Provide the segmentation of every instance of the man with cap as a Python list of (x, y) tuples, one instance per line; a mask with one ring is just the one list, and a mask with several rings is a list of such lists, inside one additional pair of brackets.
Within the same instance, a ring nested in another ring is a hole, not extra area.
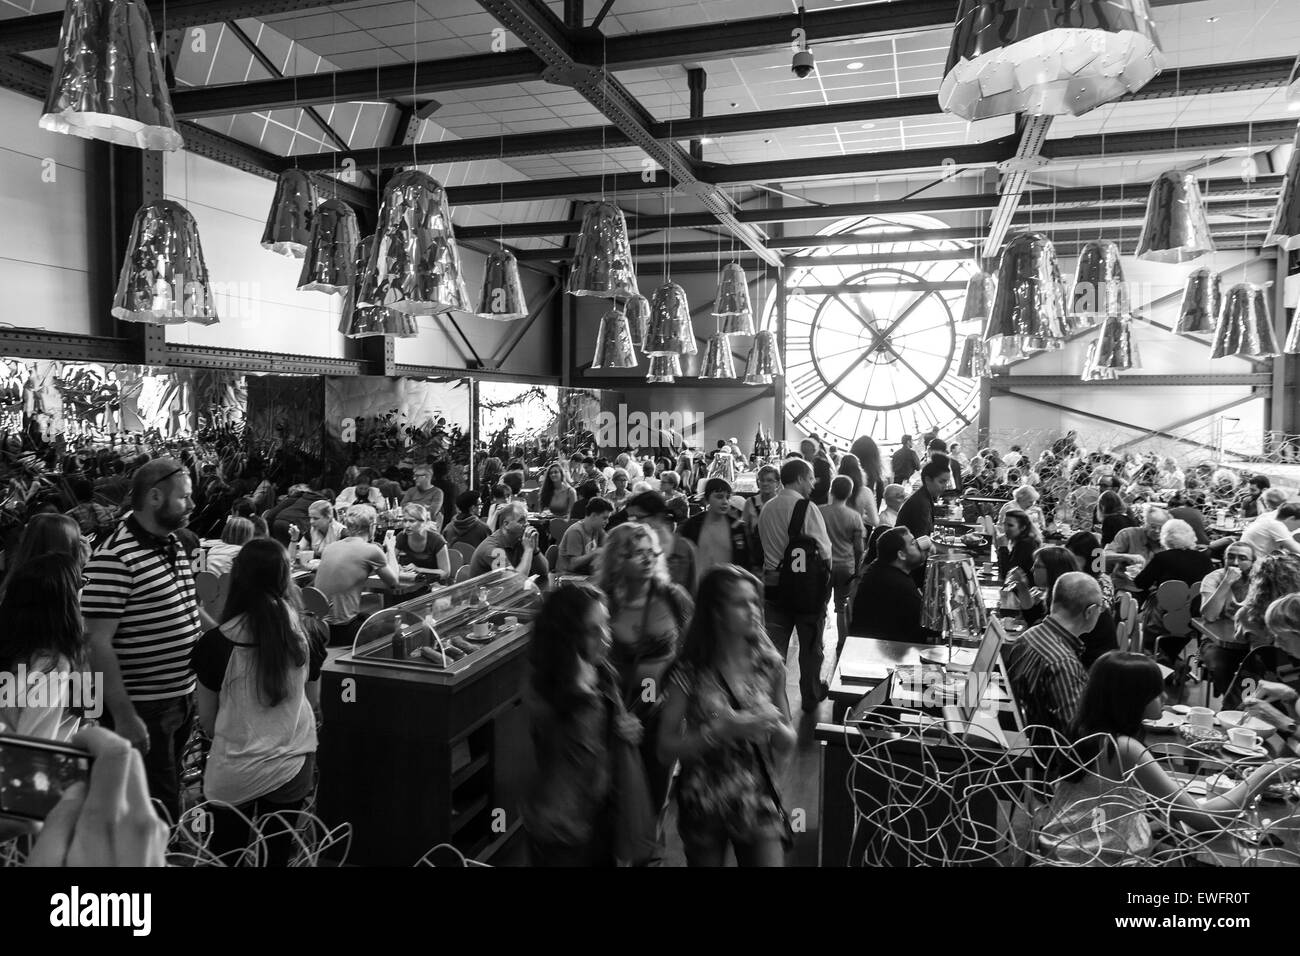
[(181, 758), (193, 720), (195, 675), (189, 656), (203, 630), (215, 626), (199, 606), (192, 570), (176, 531), (184, 528), (193, 510), (192, 481), (188, 468), (171, 458), (160, 458), (144, 464), (133, 474), (130, 496), (131, 512), (100, 547), (85, 567), (82, 600), (92, 670), (103, 675), (104, 722), (142, 752), (151, 796), (161, 801), (175, 821), (180, 814), (179, 785)]

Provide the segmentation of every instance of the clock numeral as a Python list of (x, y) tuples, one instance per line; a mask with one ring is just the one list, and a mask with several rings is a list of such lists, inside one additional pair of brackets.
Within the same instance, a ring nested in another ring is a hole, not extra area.
[(819, 372), (813, 368), (792, 380), (791, 384), (798, 393), (803, 393), (821, 379)]

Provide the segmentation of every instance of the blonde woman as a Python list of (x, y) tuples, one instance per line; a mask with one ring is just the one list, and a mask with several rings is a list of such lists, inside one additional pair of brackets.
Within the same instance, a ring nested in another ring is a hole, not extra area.
[(246, 543), (256, 537), (253, 523), (249, 518), (231, 517), (226, 522), (221, 534), (221, 543), (213, 545), (208, 551), (206, 569), (217, 576), (230, 572), (235, 558)]
[(612, 644), (609, 659), (618, 676), (620, 690), (629, 713), (641, 720), (647, 730), (642, 748), (653, 799), (658, 806), (666, 794), (670, 767), (660, 764), (656, 753), (655, 726), (662, 699), (664, 674), (672, 664), (695, 607), (687, 590), (671, 582), (664, 553), (654, 530), (647, 525), (629, 521), (610, 530), (596, 569), (595, 582), (606, 597), (609, 610)]
[(404, 530), (397, 535), (396, 546), (399, 561), (403, 564), (411, 564), (423, 569), (436, 572), (438, 580), (448, 580), (451, 574), (450, 561), (447, 542), (435, 528), (430, 518), (429, 511), (423, 504), (410, 503), (402, 507)]

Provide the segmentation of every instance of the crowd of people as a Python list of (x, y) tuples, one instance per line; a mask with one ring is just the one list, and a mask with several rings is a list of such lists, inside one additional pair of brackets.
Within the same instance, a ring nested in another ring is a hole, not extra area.
[[(1261, 478), (1205, 465), (1083, 451), (1072, 432), (1032, 459), (1021, 447), (966, 455), (932, 435), (919, 453), (908, 436), (886, 464), (873, 438), (860, 436), (844, 454), (813, 437), (782, 457), (755, 460), (727, 441), (708, 454), (661, 458), (628, 449), (611, 460), (576, 451), (535, 469), (489, 456), (477, 464), (474, 490), (458, 489), (442, 462), (393, 477), (351, 468), (336, 491), (319, 479), (277, 483), (255, 472), (230, 482), (192, 459), (155, 458), (93, 476), (83, 463), (65, 473), (66, 501), (35, 502), (23, 531), (8, 543), (0, 590), (0, 666), (92, 671), (104, 676), (104, 724), (135, 748), (149, 793), (173, 821), (181, 813), (180, 763), (195, 720), (211, 741), (203, 792), (232, 811), (216, 821), (215, 849), (235, 854), (257, 814), (301, 807), (314, 786), (318, 679), (329, 645), (350, 644), (362, 620), (362, 586), (372, 574), (391, 585), (415, 567), (437, 585), (450, 579), (449, 546), (471, 545), (470, 576), (507, 566), (548, 588), (532, 637), (528, 698), (538, 769), (523, 812), (535, 863), (611, 865), (623, 850), (616, 801), (629, 765), (635, 765), (652, 807), (663, 807), (673, 778), (679, 831), (690, 864), (716, 865), (730, 848), (741, 865), (779, 865), (790, 837), (776, 769), (797, 738), (785, 689), (790, 643), (796, 640), (800, 708), (812, 715), (827, 696), (823, 640), (830, 615), (839, 646), (853, 633), (922, 643), (938, 638), (922, 625), (922, 572), (953, 506), (995, 527), (986, 557), (1029, 627), (1007, 655), (1007, 669), (1028, 721), (1075, 737), (1114, 730), (1093, 705), (1095, 682), (1117, 682), (1115, 693), (1146, 694), (1147, 675), (1116, 648), (1115, 593), (1126, 589), (1142, 604), (1152, 660), (1173, 663), (1190, 635), (1164, 632), (1155, 594), (1169, 580), (1192, 588), (1212, 637), (1199, 653), (1218, 694), (1245, 696), (1249, 710), (1291, 733), (1300, 637), (1288, 630), (1300, 582), (1300, 505)], [(69, 741), (83, 723), (68, 700), (0, 712), (9, 730)], [(330, 602), (322, 619), (306, 615), (289, 570), (305, 551), (318, 560), (313, 584)], [(229, 595), (215, 620), (197, 598), (196, 573), (229, 575)], [(1241, 537), (1207, 542), (1217, 512), (1230, 512), (1245, 522)], [(562, 519), (551, 560), (531, 516)], [(751, 470), (756, 494), (738, 495), (736, 478)], [(199, 534), (219, 534), (198, 564)], [(1142, 762), (1136, 749), (1106, 758)], [(662, 834), (644, 860), (663, 854)]]

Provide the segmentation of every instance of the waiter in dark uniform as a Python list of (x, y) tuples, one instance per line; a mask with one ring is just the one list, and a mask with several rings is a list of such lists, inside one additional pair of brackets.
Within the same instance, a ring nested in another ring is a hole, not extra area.
[[(952, 483), (949, 459), (945, 456), (936, 454), (921, 469), (921, 487), (906, 499), (900, 508), (894, 527), (908, 527), (927, 560), (934, 547), (932, 540), (935, 522), (935, 508), (944, 492)], [(912, 571), (913, 576), (923, 583), (925, 561)]]

